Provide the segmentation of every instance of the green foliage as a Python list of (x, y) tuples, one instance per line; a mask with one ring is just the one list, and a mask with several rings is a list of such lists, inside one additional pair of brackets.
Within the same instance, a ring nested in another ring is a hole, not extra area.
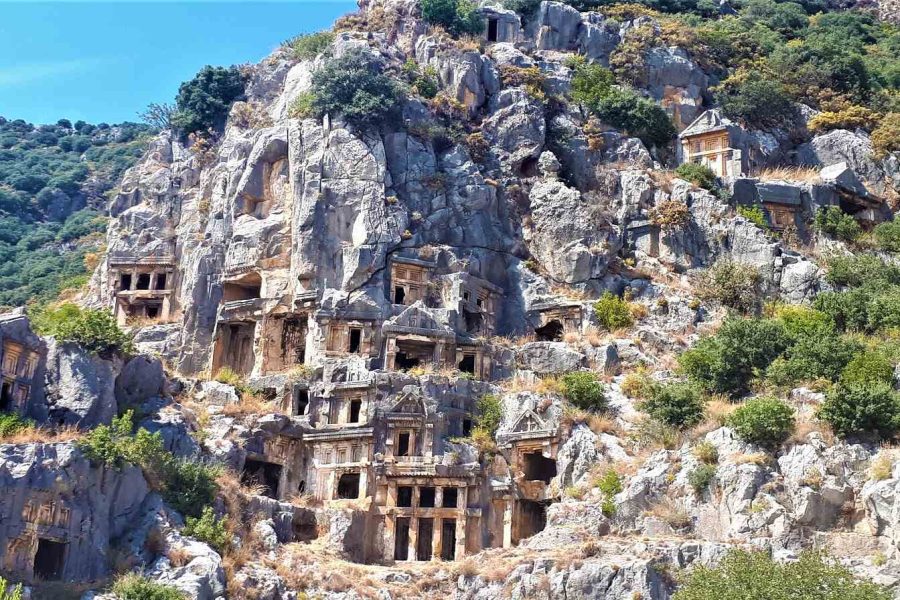
[(143, 576), (134, 573), (130, 573), (120, 577), (112, 586), (112, 592), (121, 600), (184, 600), (186, 596), (177, 589), (171, 586), (156, 583)]
[(286, 42), (283, 46), (288, 49), (293, 57), (297, 60), (313, 60), (320, 54), (328, 49), (334, 39), (334, 33), (330, 31), (322, 31), (318, 32), (303, 34), (299, 35)]
[(827, 280), (834, 285), (843, 286), (858, 287), (868, 284), (876, 283), (882, 285), (891, 285), (900, 284), (900, 268), (894, 265), (886, 263), (881, 259), (871, 254), (860, 253), (855, 255), (831, 257), (828, 261), (828, 269)]
[(759, 397), (748, 400), (729, 415), (727, 423), (741, 439), (747, 442), (765, 446), (772, 446), (780, 444), (791, 434), (794, 428), (794, 411), (789, 405), (775, 398)]
[(839, 384), (830, 390), (819, 411), (818, 417), (828, 423), (836, 434), (843, 436), (874, 433), (884, 437), (890, 437), (900, 424), (900, 405), (897, 394), (887, 382), (863, 382), (857, 383)]
[(716, 176), (710, 168), (704, 165), (693, 163), (685, 163), (678, 166), (675, 170), (675, 174), (681, 178), (707, 190), (713, 190), (717, 184)]
[(832, 381), (837, 379), (845, 367), (862, 348), (859, 343), (842, 337), (831, 331), (823, 329), (813, 334), (799, 336), (788, 349), (785, 355), (775, 360), (769, 367), (766, 373), (768, 379), (777, 385), (791, 385), (801, 382), (824, 378)]
[(821, 209), (816, 213), (814, 224), (815, 228), (822, 233), (841, 240), (849, 242), (854, 242), (858, 240), (862, 234), (862, 229), (858, 222), (851, 216), (843, 212), (839, 206), (830, 206)]
[(57, 308), (47, 307), (42, 310), (33, 311), (31, 315), (34, 327), (40, 334), (54, 336), (58, 341), (76, 343), (85, 349), (95, 353), (123, 352), (127, 354), (133, 352), (133, 343), (129, 335), (119, 328), (113, 315), (103, 310), (83, 308), (67, 302)]
[[(879, 124), (872, 132), (871, 139), (877, 156), (883, 156), (888, 153), (900, 150), (900, 111), (889, 113), (881, 120)], [(900, 82), (894, 82), (894, 88), (900, 86)], [(897, 58), (897, 54), (894, 60), (900, 62)]]
[(22, 600), (23, 591), (23, 587), (21, 583), (16, 585), (11, 590), (7, 589), (10, 587), (11, 583), (4, 578), (0, 576), (0, 600)]
[(419, 0), (423, 18), (430, 24), (442, 26), (450, 33), (456, 36), (465, 34), (474, 35), (480, 34), (483, 29), (483, 22), (477, 11), (477, 4), (468, 0)]
[(105, 227), (97, 212), (83, 207), (87, 205), (106, 205), (104, 195), (111, 190), (124, 171), (135, 163), (145, 150), (150, 131), (146, 125), (131, 123), (99, 127), (80, 122), (77, 130), (65, 119), (54, 125), (35, 126), (20, 120), (10, 121), (0, 117), (0, 307), (23, 305), (32, 300), (47, 301), (55, 298), (71, 278), (85, 273), (84, 255), (95, 250), (101, 240), (97, 233)]
[(671, 427), (682, 429), (688, 428), (697, 424), (702, 420), (704, 412), (704, 401), (695, 386), (682, 383), (671, 384), (654, 386), (649, 398), (643, 402), (639, 404), (639, 408), (655, 419)]
[(825, 313), (803, 305), (793, 305), (787, 304), (775, 307), (775, 317), (784, 327), (786, 333), (793, 342), (805, 336), (814, 336), (834, 331), (835, 325), (833, 319)]
[(752, 265), (742, 263), (726, 258), (719, 260), (709, 268), (697, 274), (695, 282), (695, 291), (698, 298), (705, 301), (713, 301), (743, 313), (755, 312), (758, 308), (760, 299), (760, 274), (758, 269)]
[(688, 482), (694, 489), (697, 494), (701, 493), (706, 490), (715, 477), (717, 469), (714, 465), (708, 464), (700, 464), (688, 474)]
[(211, 506), (206, 506), (203, 510), (200, 518), (192, 517), (187, 517), (185, 526), (182, 533), (187, 536), (193, 537), (208, 544), (222, 555), (230, 546), (232, 541), (231, 536), (226, 527), (227, 522), (226, 518), (217, 518)]
[(741, 121), (752, 128), (764, 129), (774, 127), (782, 127), (794, 120), (797, 112), (790, 97), (780, 83), (756, 73), (742, 80), (724, 82), (715, 96), (726, 117)]
[(880, 249), (890, 252), (900, 252), (900, 221), (893, 220), (879, 224), (873, 230), (873, 235)]
[(440, 82), (437, 71), (433, 66), (427, 66), (423, 69), (412, 59), (408, 59), (403, 67), (403, 72), (406, 79), (410, 84), (413, 91), (424, 98), (431, 99), (435, 97), (440, 90)]
[(245, 79), (237, 67), (214, 67), (207, 65), (200, 70), (194, 78), (181, 84), (176, 99), (176, 111), (172, 118), (172, 125), (184, 134), (221, 128), (224, 124), (232, 104), (243, 97), (245, 88)]
[(499, 396), (492, 394), (485, 394), (479, 398), (476, 404), (475, 427), (489, 433), (493, 439), (502, 420), (502, 402)]
[(604, 388), (595, 373), (586, 371), (566, 373), (561, 379), (562, 390), (565, 398), (575, 406), (581, 409), (599, 413), (605, 411), (607, 407), (607, 400), (604, 393)]
[(133, 411), (129, 411), (113, 419), (110, 425), (101, 425), (90, 431), (78, 443), (80, 449), (90, 460), (117, 468), (122, 468), (128, 464), (140, 467), (152, 485), (162, 490), (164, 499), (175, 509), (189, 516), (199, 516), (203, 508), (213, 502), (216, 489), (215, 479), (220, 472), (218, 468), (201, 462), (176, 460), (165, 448), (160, 432), (151, 433), (142, 428), (133, 434)]
[(630, 327), (633, 323), (633, 319), (628, 302), (616, 296), (609, 292), (604, 292), (600, 299), (593, 306), (594, 312), (601, 326), (610, 331), (614, 331), (620, 329)]
[(680, 355), (679, 362), (681, 369), (690, 379), (704, 390), (711, 393), (723, 393), (736, 398), (748, 390), (751, 379), (764, 369), (788, 347), (789, 339), (782, 324), (778, 321), (766, 319), (733, 319), (727, 319), (715, 335), (701, 339), (695, 346)]
[(847, 363), (840, 376), (840, 382), (845, 385), (857, 384), (862, 385), (882, 383), (893, 384), (894, 366), (892, 362), (883, 351), (875, 350), (867, 350), (858, 354)]
[(315, 109), (313, 104), (314, 100), (314, 95), (310, 92), (302, 92), (292, 101), (288, 109), (288, 114), (290, 118), (304, 119), (315, 115)]
[(503, 7), (509, 10), (513, 10), (522, 17), (526, 18), (535, 13), (540, 4), (541, 0), (503, 0)]
[(14, 413), (0, 413), (0, 440), (10, 437), (33, 426), (31, 422)]
[(314, 73), (312, 79), (312, 109), (317, 116), (327, 115), (340, 116), (357, 126), (378, 126), (396, 119), (398, 115), (401, 92), (396, 83), (387, 75), (383, 73), (381, 65), (372, 57), (363, 50), (351, 50), (341, 57), (328, 60), (325, 65)]
[(761, 206), (757, 205), (749, 206), (739, 205), (737, 209), (738, 214), (744, 217), (753, 223), (758, 227), (762, 229), (769, 229), (769, 222)]
[(778, 600), (889, 600), (892, 596), (886, 588), (870, 583), (857, 580), (849, 570), (819, 553), (804, 551), (796, 562), (775, 562), (765, 551), (748, 551), (736, 549), (730, 551), (716, 567), (698, 566), (691, 569), (672, 600), (738, 600), (755, 599)]
[(599, 489), (603, 495), (603, 499), (601, 503), (601, 510), (605, 516), (611, 517), (615, 514), (616, 506), (613, 497), (624, 489), (622, 480), (619, 474), (614, 470), (610, 468), (605, 471), (602, 476), (598, 478), (595, 484)]

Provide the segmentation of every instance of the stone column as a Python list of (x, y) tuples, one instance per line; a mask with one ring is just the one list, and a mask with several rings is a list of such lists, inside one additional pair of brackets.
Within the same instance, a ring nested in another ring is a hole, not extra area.
[(390, 561), (394, 560), (396, 515), (392, 513), (385, 514), (383, 541), (384, 539), (383, 556), (386, 561)]
[(464, 558), (466, 550), (466, 527), (467, 517), (464, 508), (458, 514), (456, 521), (456, 543), (455, 547), (454, 560), (461, 560)]
[(359, 489), (358, 499), (364, 499), (367, 495), (367, 489), (368, 471), (365, 467), (360, 470)]
[(432, 557), (431, 555), (432, 560), (440, 558), (442, 539), (442, 527), (443, 519), (436, 517), (433, 520), (433, 524)]
[(439, 369), (443, 366), (444, 348), (445, 345), (443, 341), (440, 341), (435, 344), (433, 355), (433, 363), (435, 369)]
[(442, 508), (443, 498), (443, 488), (440, 486), (435, 486), (435, 508)]
[(512, 525), (513, 501), (511, 498), (507, 498), (503, 518), (503, 547), (507, 548), (512, 546)]
[[(408, 560), (413, 561), (418, 560), (416, 555), (418, 534), (419, 519), (416, 515), (410, 518), (409, 542), (408, 551)], [(414, 505), (417, 504), (418, 497), (417, 488), (414, 494)]]

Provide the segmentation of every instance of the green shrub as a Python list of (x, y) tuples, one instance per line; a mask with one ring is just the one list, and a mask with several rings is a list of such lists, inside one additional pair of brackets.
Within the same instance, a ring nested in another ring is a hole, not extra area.
[(844, 338), (834, 333), (822, 331), (816, 334), (800, 336), (788, 349), (785, 356), (777, 359), (771, 364), (766, 373), (768, 379), (776, 385), (791, 385), (801, 382), (824, 378), (835, 381), (851, 360), (862, 349), (859, 343)]
[(542, 0), (503, 0), (503, 7), (508, 10), (512, 10), (522, 17), (527, 18), (534, 14), (538, 7), (539, 7)]
[(605, 516), (612, 517), (616, 511), (616, 506), (614, 500), (614, 496), (623, 490), (623, 483), (621, 478), (615, 470), (611, 469), (607, 469), (604, 473), (595, 483), (603, 495), (603, 499), (601, 503), (601, 510)]
[(420, 0), (420, 6), (424, 20), (431, 24), (442, 26), (450, 33), (456, 36), (464, 34), (476, 35), (481, 33), (484, 26), (481, 18), (477, 11), (477, 4), (468, 0)]
[(302, 92), (290, 103), (288, 110), (288, 115), (290, 118), (303, 119), (315, 116), (314, 100), (315, 98), (311, 92)]
[(476, 404), (475, 426), (489, 433), (493, 439), (502, 421), (502, 415), (503, 411), (501, 398), (494, 394), (485, 394), (479, 398)]
[(726, 80), (719, 88), (716, 94), (716, 98), (726, 116), (732, 119), (741, 121), (750, 127), (760, 129), (786, 126), (796, 117), (796, 110), (790, 97), (782, 85), (777, 81), (756, 72), (747, 77)]
[(892, 384), (894, 376), (894, 366), (884, 352), (876, 350), (867, 350), (856, 355), (846, 366), (840, 375), (840, 382), (845, 385), (859, 384), (861, 385), (883, 383)]
[(685, 163), (678, 166), (675, 170), (675, 174), (681, 178), (707, 190), (713, 190), (717, 184), (716, 176), (710, 168), (704, 165), (693, 163)]
[(728, 418), (727, 423), (741, 439), (746, 442), (766, 446), (772, 446), (780, 444), (791, 434), (794, 428), (794, 411), (789, 405), (775, 398), (761, 397), (748, 400), (736, 409)]
[(699, 460), (704, 463), (713, 465), (717, 463), (719, 458), (717, 449), (715, 445), (709, 442), (704, 441), (696, 445), (693, 450), (694, 456)]
[(728, 258), (721, 258), (709, 268), (698, 273), (695, 278), (695, 288), (696, 294), (701, 300), (717, 302), (743, 313), (755, 312), (759, 308), (761, 276), (758, 269), (754, 266), (738, 262)]
[(119, 600), (185, 600), (186, 596), (176, 588), (154, 582), (143, 576), (134, 573), (130, 573), (120, 577), (112, 586), (112, 591)]
[(701, 339), (695, 346), (680, 355), (679, 362), (682, 372), (705, 391), (712, 393), (723, 393), (736, 398), (748, 390), (751, 379), (759, 372), (763, 371), (788, 347), (789, 339), (782, 324), (775, 320), (763, 319), (733, 319), (727, 319), (716, 335)]
[(312, 33), (298, 35), (285, 43), (284, 45), (290, 52), (293, 57), (298, 60), (310, 60), (314, 59), (328, 48), (334, 40), (334, 33), (330, 31), (321, 31)]
[(776, 306), (774, 311), (775, 317), (784, 327), (786, 333), (793, 343), (803, 337), (829, 334), (835, 331), (835, 324), (831, 316), (823, 312), (807, 306), (785, 304)]
[(883, 156), (888, 153), (900, 150), (900, 110), (889, 113), (882, 118), (878, 126), (872, 132), (871, 139), (877, 156)]
[(820, 209), (815, 215), (814, 226), (818, 231), (834, 238), (849, 242), (855, 242), (861, 237), (863, 230), (856, 219), (842, 211), (840, 207), (834, 206), (829, 206)]
[(802, 552), (797, 562), (775, 562), (766, 551), (749, 551), (733, 549), (714, 567), (699, 565), (690, 570), (672, 600), (743, 600), (748, 599), (789, 600), (793, 598), (805, 600), (889, 600), (893, 597), (885, 587), (857, 580), (849, 570), (819, 553)]
[(378, 126), (397, 119), (401, 97), (400, 88), (389, 76), (383, 73), (382, 67), (376, 59), (363, 50), (355, 49), (348, 52), (341, 57), (329, 59), (324, 66), (313, 74), (311, 92), (313, 96), (312, 107), (316, 115), (321, 116), (325, 114), (342, 117), (352, 124), (359, 126)]
[(31, 421), (24, 419), (17, 414), (13, 413), (0, 413), (0, 440), (13, 436), (34, 426)]
[(873, 235), (880, 249), (890, 252), (900, 252), (900, 221), (893, 220), (879, 224), (873, 230)]
[(856, 254), (847, 256), (837, 256), (829, 258), (827, 280), (834, 285), (854, 287), (859, 287), (869, 283), (890, 284), (900, 284), (900, 268), (889, 264), (871, 254)]
[(628, 302), (616, 296), (609, 292), (604, 292), (600, 299), (593, 305), (594, 312), (601, 326), (610, 331), (614, 331), (620, 329), (630, 327), (634, 321)]
[(872, 300), (876, 292), (871, 286), (867, 286), (843, 292), (824, 292), (817, 295), (812, 305), (815, 309), (824, 313), (834, 320), (836, 328), (843, 331), (848, 330), (864, 331), (868, 329), (868, 312), (867, 307)]
[(176, 100), (176, 111), (172, 117), (172, 125), (183, 133), (204, 132), (210, 129), (218, 129), (223, 126), (232, 104), (243, 97), (245, 88), (245, 79), (237, 67), (214, 67), (207, 65), (201, 69), (194, 78), (181, 84)]
[(604, 388), (595, 373), (584, 371), (567, 373), (561, 379), (562, 388), (564, 397), (575, 406), (581, 409), (599, 413), (607, 410), (607, 400), (604, 393)]
[(217, 518), (211, 506), (208, 506), (203, 509), (202, 514), (199, 518), (191, 517), (186, 517), (186, 524), (182, 532), (184, 535), (195, 538), (210, 545), (214, 549), (222, 555), (231, 545), (231, 535), (227, 530), (225, 518)]
[(900, 327), (900, 286), (891, 286), (876, 294), (866, 306), (867, 322), (867, 329), (871, 331), (875, 331), (889, 328)]
[(58, 341), (75, 343), (89, 351), (100, 354), (113, 352), (132, 353), (134, 349), (131, 337), (120, 329), (111, 313), (96, 309), (81, 308), (74, 304), (67, 303), (55, 308), (32, 311), (31, 315), (33, 325), (38, 333), (55, 337)]
[(702, 420), (704, 412), (704, 402), (698, 390), (690, 384), (678, 383), (655, 386), (649, 398), (638, 405), (639, 409), (647, 413), (653, 418), (669, 426), (680, 429), (692, 427)]
[(761, 229), (769, 229), (769, 222), (761, 206), (757, 205), (749, 206), (739, 205), (737, 209), (738, 214), (749, 220)]
[(215, 479), (221, 474), (221, 470), (218, 466), (191, 460), (177, 460), (173, 459), (166, 462), (164, 471), (165, 485), (163, 496), (167, 503), (186, 516), (198, 516), (204, 508), (213, 503), (218, 487)]
[(677, 132), (674, 125), (666, 111), (653, 101), (642, 96), (633, 90), (626, 88), (614, 87), (593, 110), (598, 118), (605, 123), (624, 131), (629, 135), (638, 138), (648, 146), (667, 146), (672, 140)]
[(716, 467), (710, 464), (700, 464), (688, 474), (688, 482), (698, 494), (707, 489), (715, 477), (717, 471)]
[(896, 431), (900, 417), (900, 407), (897, 395), (888, 383), (859, 383), (839, 384), (829, 391), (819, 411), (819, 418), (828, 423), (836, 434), (843, 436), (871, 433), (875, 433), (883, 437), (888, 437)]
[(22, 600), (23, 591), (23, 587), (21, 583), (14, 586), (12, 590), (8, 589), (11, 584), (4, 578), (0, 576), (0, 600)]
[(238, 389), (244, 388), (246, 384), (243, 377), (227, 366), (219, 369), (214, 376), (214, 380), (220, 383), (232, 386)]
[(570, 95), (573, 101), (586, 107), (595, 112), (612, 89), (615, 79), (611, 71), (596, 63), (588, 63), (582, 56), (574, 56), (567, 64), (573, 69), (573, 73), (570, 90)]

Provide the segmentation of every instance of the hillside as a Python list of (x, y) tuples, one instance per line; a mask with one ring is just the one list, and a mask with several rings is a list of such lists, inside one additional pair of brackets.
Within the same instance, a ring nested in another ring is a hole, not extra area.
[(900, 200), (900, 32), (888, 3), (853, 8), (825, 2), (650, 2), (643, 4), (370, 0), (326, 31), (290, 39), (257, 65), (203, 68), (158, 115), (162, 129), (109, 195), (105, 247), (85, 289), (69, 300), (0, 316), (0, 367), (0, 573), (38, 598), (64, 593), (94, 600), (521, 598), (636, 600), (886, 600), (900, 597), (900, 227), (893, 217)]
[(122, 174), (144, 154), (149, 133), (148, 126), (131, 123), (94, 126), (86, 123), (61, 120), (55, 125), (34, 126), (21, 120), (9, 120), (0, 116), (0, 259), (3, 265), (0, 275), (0, 306), (20, 306), (31, 300), (53, 300), (63, 288), (84, 285), (86, 272), (94, 265), (85, 266), (85, 254), (97, 252), (106, 223), (107, 195), (121, 178)]

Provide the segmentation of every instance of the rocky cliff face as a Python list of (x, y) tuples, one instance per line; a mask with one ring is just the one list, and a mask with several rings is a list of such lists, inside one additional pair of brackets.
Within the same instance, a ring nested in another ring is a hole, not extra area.
[[(55, 564), (65, 580), (89, 581), (111, 573), (111, 544), (155, 581), (171, 584), (194, 599), (400, 598), (404, 597), (669, 599), (677, 590), (676, 571), (715, 563), (732, 547), (760, 547), (787, 561), (808, 547), (827, 547), (857, 574), (897, 587), (897, 469), (876, 481), (866, 475), (879, 450), (875, 445), (836, 441), (819, 425), (800, 432), (777, 452), (745, 443), (713, 416), (688, 437), (647, 445), (644, 417), (624, 378), (638, 368), (660, 381), (673, 380), (673, 357), (717, 325), (725, 311), (692, 288), (696, 272), (724, 259), (756, 268), (768, 297), (800, 304), (831, 288), (817, 259), (827, 250), (849, 254), (847, 247), (813, 232), (808, 224), (821, 206), (852, 205), (873, 222), (892, 216), (882, 197), (900, 188), (896, 156), (873, 159), (867, 134), (840, 130), (817, 136), (723, 126), (748, 170), (794, 162), (823, 170), (812, 182), (762, 180), (745, 171), (715, 193), (677, 178), (665, 168), (678, 160), (588, 116), (574, 104), (553, 101), (571, 87), (573, 52), (604, 65), (632, 28), (658, 25), (650, 16), (621, 21), (546, 1), (527, 19), (497, 7), (483, 7), (488, 40), (460, 42), (424, 25), (414, 1), (365, 2), (361, 30), (341, 29), (324, 55), (298, 62), (284, 49), (248, 69), (247, 100), (235, 105), (220, 137), (191, 145), (169, 132), (160, 133), (139, 165), (128, 171), (112, 204), (106, 256), (92, 277), (89, 305), (113, 309), (144, 355), (125, 359), (95, 357), (74, 346), (11, 331), (3, 336), (40, 356), (39, 384), (19, 409), (48, 424), (93, 427), (131, 406), (175, 456), (216, 461), (235, 474), (220, 486), (215, 511), (232, 519), (234, 539), (219, 550), (181, 534), (182, 518), (152, 493), (138, 468), (111, 469), (87, 462), (72, 443), (0, 445), (0, 474), (11, 493), (0, 507), (4, 570), (30, 582)], [(433, 102), (413, 95), (403, 102), (400, 124), (379, 129), (355, 127), (337, 117), (294, 118), (291, 108), (326, 61), (360, 49), (393, 74), (408, 60), (435, 70), (441, 91)], [(666, 108), (681, 131), (694, 126), (710, 99), (711, 78), (682, 47), (653, 47), (636, 79), (641, 92)], [(582, 370), (602, 378), (610, 411), (605, 417), (575, 410), (553, 378)], [(607, 331), (591, 305), (605, 292), (630, 299), (636, 322), (626, 331)], [(776, 236), (736, 208), (790, 206), (791, 235)], [(698, 489), (692, 480), (700, 445), (719, 457), (713, 481)], [(823, 396), (802, 387), (790, 393), (798, 414), (808, 414)], [(36, 562), (41, 541), (68, 545), (60, 563)], [(518, 68), (541, 72), (543, 93), (512, 76)], [(492, 440), (477, 439), (488, 405), (496, 411)], [(622, 480), (621, 489), (605, 490), (596, 481), (612, 467)], [(465, 135), (434, 134), (449, 112)]]

